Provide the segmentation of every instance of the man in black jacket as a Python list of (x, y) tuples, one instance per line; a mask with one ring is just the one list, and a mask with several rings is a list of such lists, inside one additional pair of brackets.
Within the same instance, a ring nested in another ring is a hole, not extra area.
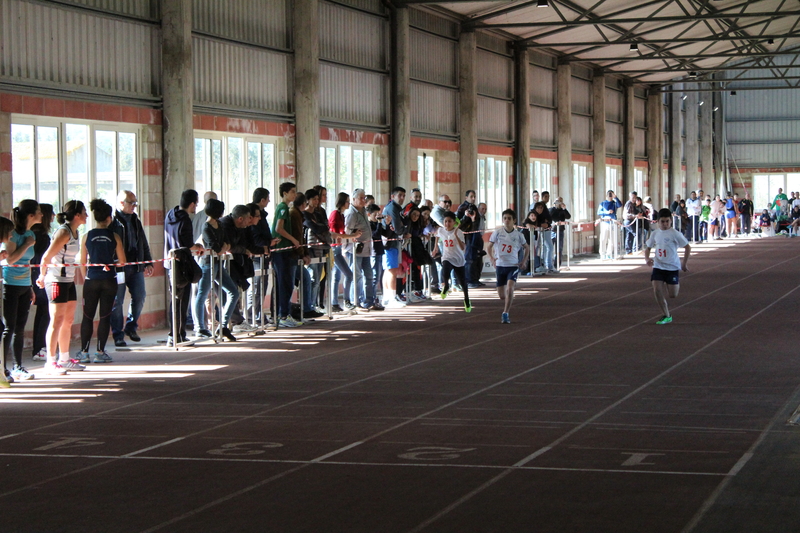
[[(141, 340), (137, 333), (139, 319), (146, 297), (145, 276), (151, 276), (154, 270), (152, 262), (151, 264), (130, 265), (123, 268), (124, 283), (119, 283), (117, 295), (111, 315), (111, 325), (115, 346), (126, 346), (124, 338), (126, 334), (132, 341), (137, 342)], [(118, 204), (114, 219), (109, 228), (121, 237), (126, 258), (128, 262), (146, 262), (152, 260), (150, 249), (141, 221), (134, 211), (138, 204), (136, 195), (131, 191), (120, 191), (118, 198)], [(130, 291), (131, 297), (127, 318), (123, 327), (123, 310), (126, 288)]]
[[(165, 258), (169, 257), (170, 251), (179, 248), (188, 248), (199, 251), (203, 249), (202, 245), (194, 243), (191, 215), (195, 213), (199, 198), (197, 191), (189, 189), (181, 193), (180, 204), (169, 211), (166, 216), (164, 225), (165, 237)], [(172, 323), (172, 300), (177, 299), (179, 303), (178, 312), (178, 332), (180, 336), (179, 342), (187, 342), (186, 325), (189, 304), (191, 300), (191, 283), (177, 290), (170, 299), (167, 316), (170, 329), (167, 341), (167, 346), (173, 346)], [(167, 261), (164, 266), (170, 270), (173, 266)], [(174, 289), (168, 284), (170, 291)]]
[[(260, 187), (253, 191), (253, 204), (258, 205), (260, 215), (257, 221), (249, 227), (250, 238), (253, 245), (257, 250), (256, 255), (266, 254), (263, 259), (264, 265), (260, 264), (262, 259), (255, 259), (254, 268), (266, 270), (269, 264), (269, 255), (272, 244), (272, 236), (266, 209), (270, 201), (270, 191)], [(260, 323), (262, 303), (261, 298), (261, 284), (267, 280), (264, 276), (254, 276), (253, 288), (248, 292), (247, 309), (248, 316), (253, 316), (254, 311), (256, 323)]]
[[(230, 214), (219, 219), (219, 223), (225, 234), (225, 240), (230, 246), (230, 252), (233, 256), (230, 265), (229, 273), (232, 279), (241, 289), (246, 291), (250, 286), (248, 279), (254, 275), (254, 266), (251, 258), (253, 254), (253, 246), (249, 228), (252, 220), (249, 207), (245, 205), (235, 205)], [(235, 327), (234, 331), (243, 331), (237, 327), (243, 324), (244, 320), (237, 306), (230, 323)]]

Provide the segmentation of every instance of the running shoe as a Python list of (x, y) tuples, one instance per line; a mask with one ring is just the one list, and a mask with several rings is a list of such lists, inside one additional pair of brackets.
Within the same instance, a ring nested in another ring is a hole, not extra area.
[(373, 305), (368, 308), (368, 310), (373, 311), (382, 311), (385, 309), (384, 308), (381, 304), (377, 303), (374, 303)]
[(88, 352), (82, 351), (80, 351), (75, 354), (75, 358), (74, 359), (78, 363), (84, 364), (90, 362), (90, 357)]
[(232, 329), (233, 332), (242, 333), (248, 333), (256, 331), (258, 328), (250, 325), (246, 323), (241, 323), (243, 324), (235, 325)]
[(425, 300), (425, 298), (423, 297), (418, 296), (414, 293), (412, 293), (407, 295), (407, 297), (406, 301), (409, 302), (414, 303), (419, 302)]
[[(0, 388), (9, 388), (10, 384), (9, 380), (5, 377), (4, 373), (0, 373)], [(13, 377), (12, 379), (11, 383), (12, 381), (13, 383)]]
[(229, 328), (225, 327), (221, 327), (217, 329), (217, 335), (223, 337), (229, 341), (234, 342), (238, 339), (234, 336)]
[(209, 330), (205, 328), (201, 328), (201, 329), (195, 331), (195, 336), (202, 339), (205, 338), (210, 338), (213, 336), (210, 330)]
[(47, 352), (46, 348), (42, 348), (39, 352), (33, 355), (33, 361), (46, 361), (47, 353)]
[(303, 322), (297, 322), (293, 317), (290, 316), (279, 319), (279, 327), (293, 328), (301, 326)]
[(344, 305), (345, 308), (349, 310), (351, 310), (355, 308), (356, 307), (352, 302), (345, 300)]
[(446, 299), (450, 291), (448, 290), (443, 290), (440, 295), (440, 298), (444, 300), (445, 299)]
[(82, 366), (77, 359), (70, 359), (66, 361), (61, 361), (60, 363), (63, 368), (68, 371), (82, 371), (86, 368), (83, 364)]
[(93, 359), (93, 363), (112, 363), (113, 359), (104, 351), (100, 352), (96, 352)]
[(331, 312), (334, 313), (342, 313), (343, 311), (343, 309), (338, 305), (333, 305), (331, 308)]
[(510, 321), (509, 314), (504, 312), (501, 316), (501, 323), (505, 324), (509, 324), (511, 323)]
[(11, 375), (14, 381), (25, 381), (29, 380), (34, 379), (35, 375), (29, 372), (22, 366), (16, 365), (15, 364), (11, 372)]
[(127, 330), (124, 332), (132, 341), (137, 342), (141, 342), (141, 338), (135, 331)]
[(672, 322), (672, 317), (670, 316), (664, 316), (664, 317), (656, 322), (657, 325), (661, 325), (668, 324)]
[(401, 301), (394, 299), (390, 299), (386, 301), (383, 303), (384, 308), (394, 309), (398, 309), (406, 307), (405, 303)]
[(464, 305), (465, 311), (466, 313), (470, 313), (472, 310), (472, 306), (470, 304), (466, 304)]
[(53, 362), (51, 363), (49, 362), (45, 364), (44, 369), (45, 374), (52, 375), (63, 375), (67, 374), (67, 370), (58, 362)]

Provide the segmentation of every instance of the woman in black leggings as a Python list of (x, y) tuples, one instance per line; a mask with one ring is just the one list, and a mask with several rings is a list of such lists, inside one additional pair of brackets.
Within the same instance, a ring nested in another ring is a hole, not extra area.
[[(81, 350), (77, 356), (80, 363), (89, 362), (89, 347), (92, 339), (94, 318), (99, 304), (100, 314), (97, 336), (97, 350), (91, 362), (98, 363), (110, 363), (113, 359), (104, 351), (110, 330), (110, 317), (117, 292), (117, 279), (116, 268), (112, 266), (80, 266), (86, 280), (83, 292), (83, 318), (81, 326)], [(126, 260), (122, 240), (118, 235), (108, 228), (112, 221), (113, 208), (102, 199), (94, 199), (89, 205), (98, 227), (90, 230), (84, 238), (81, 248), (80, 264), (84, 265), (90, 262), (105, 265), (112, 265), (117, 261), (123, 264)]]

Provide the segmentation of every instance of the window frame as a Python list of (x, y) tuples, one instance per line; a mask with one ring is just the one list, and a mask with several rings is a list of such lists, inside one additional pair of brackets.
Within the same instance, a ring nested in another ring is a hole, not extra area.
[[(356, 187), (354, 176), (355, 158), (356, 151), (370, 154), (370, 166), (368, 180), (366, 174), (366, 156), (362, 160), (362, 172), (363, 182), (361, 186), (367, 195), (374, 195), (377, 187), (377, 173), (378, 147), (370, 144), (328, 141), (320, 141), (320, 167), (317, 182), (328, 190), (328, 204), (333, 205), (339, 192), (344, 192), (352, 197), (353, 191)], [(342, 166), (342, 148), (350, 148), (350, 179), (349, 190), (342, 188), (341, 174)], [(326, 164), (326, 152), (330, 149), (335, 149), (334, 176), (334, 187), (329, 187)]]
[(588, 205), (589, 201), (589, 164), (572, 161), (573, 197), (573, 202), (571, 214), (573, 215), (575, 221), (588, 221), (590, 216)]
[[(418, 150), (417, 155), (417, 185), (422, 195), (423, 200), (430, 199), (435, 205), (438, 201), (438, 195), (436, 189), (436, 151), (428, 151)], [(431, 174), (429, 177), (426, 169), (430, 165)], [(429, 164), (427, 159), (431, 159)]]
[[(543, 191), (553, 192), (552, 183), (553, 171), (556, 166), (556, 162), (552, 160), (534, 159), (529, 159), (530, 176), (529, 181), (529, 207), (533, 202), (533, 190), (539, 191), (540, 197)], [(537, 166), (542, 172), (547, 166), (546, 176), (540, 177), (537, 171)]]
[[(478, 204), (486, 202), (487, 210), (485, 224), (487, 230), (496, 228), (502, 225), (502, 212), (510, 207), (510, 201), (509, 197), (510, 191), (509, 181), (511, 165), (511, 158), (506, 156), (486, 155), (479, 154), (477, 160), (477, 177), (476, 200)], [(493, 184), (490, 190), (494, 191), (494, 198), (489, 202), (489, 191), (488, 182), (485, 182), (485, 188), (481, 184), (481, 163), (483, 163), (484, 173), (484, 180), (489, 179), (486, 173), (491, 160), (493, 168), (492, 173), (493, 178), (499, 164), (506, 169), (500, 182), (501, 186), (498, 192)], [(500, 203), (497, 210), (495, 210), (495, 203)]]

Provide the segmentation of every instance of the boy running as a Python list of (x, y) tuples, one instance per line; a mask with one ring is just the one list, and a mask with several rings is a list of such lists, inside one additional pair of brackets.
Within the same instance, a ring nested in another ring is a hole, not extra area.
[(464, 306), (465, 312), (470, 313), (472, 308), (468, 293), (468, 286), (465, 273), (465, 250), (466, 246), (465, 237), (461, 229), (455, 228), (456, 215), (448, 210), (443, 216), (443, 227), (439, 227), (436, 234), (442, 244), (442, 279), (444, 279), (444, 285), (440, 297), (444, 300), (448, 295), (450, 288), (451, 272), (454, 272), (457, 282), (463, 289)]
[[(509, 313), (514, 295), (514, 288), (519, 272), (527, 262), (529, 257), (529, 247), (523, 235), (515, 228), (516, 216), (514, 210), (508, 209), (502, 212), (503, 227), (496, 229), (492, 234), (489, 241), (487, 252), (493, 266), (496, 270), (498, 295), (504, 302), (504, 308), (501, 318), (501, 323), (510, 324)], [(519, 251), (525, 250), (521, 261)]]
[[(657, 229), (653, 231), (646, 243), (644, 253), (646, 264), (653, 267), (651, 278), (655, 298), (663, 313), (663, 317), (655, 323), (660, 325), (672, 323), (665, 293), (668, 293), (670, 298), (676, 298), (679, 291), (679, 270), (687, 271), (687, 263), (691, 248), (685, 236), (671, 227), (672, 217), (669, 209), (661, 209), (658, 213)], [(684, 248), (683, 258), (679, 260), (678, 251), (679, 246)], [(650, 258), (650, 250), (655, 248), (655, 260)]]

